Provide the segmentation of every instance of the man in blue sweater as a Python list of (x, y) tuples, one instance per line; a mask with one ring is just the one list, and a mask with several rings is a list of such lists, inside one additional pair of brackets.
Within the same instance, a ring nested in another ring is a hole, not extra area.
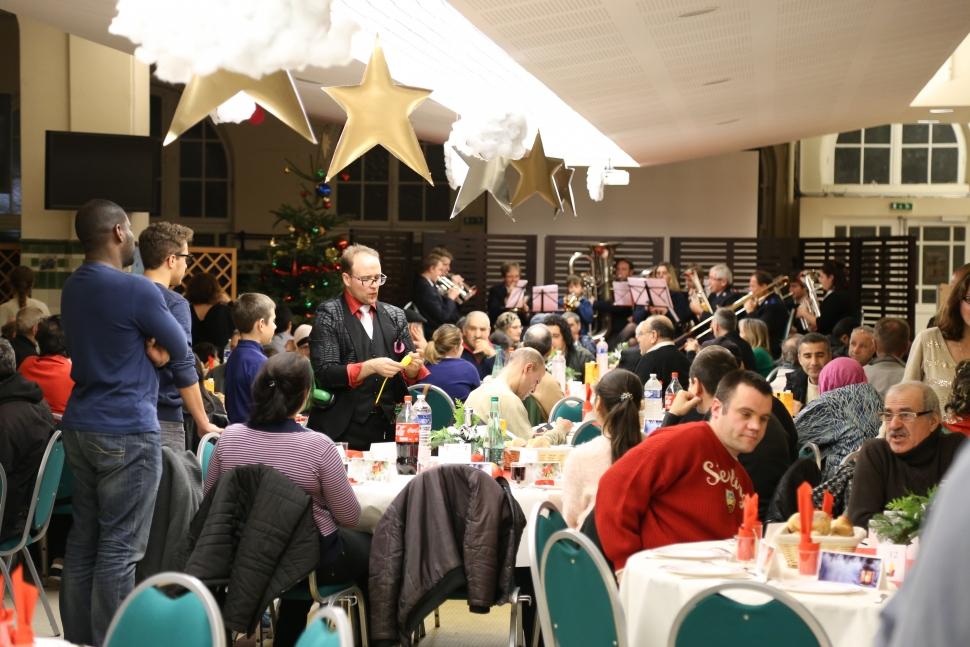
[[(185, 451), (185, 429), (183, 421), (183, 406), (192, 415), (199, 436), (222, 430), (208, 421), (199, 387), (194, 354), (188, 343), (181, 351), (171, 348), (171, 362), (159, 371), (158, 418), (161, 429), (161, 444), (177, 451)], [(190, 305), (184, 297), (170, 289), (180, 284), (186, 272), (189, 259), (188, 244), (194, 234), (190, 228), (167, 222), (160, 222), (149, 225), (140, 235), (138, 247), (145, 267), (144, 276), (154, 282), (163, 297), (169, 310), (179, 323), (188, 340), (191, 341), (191, 322)]]
[(258, 293), (247, 293), (240, 295), (232, 307), (232, 321), (240, 333), (240, 341), (226, 362), (225, 377), (225, 402), (229, 423), (243, 423), (248, 420), (252, 401), (251, 389), (257, 373), (267, 359), (262, 347), (271, 343), (275, 330), (275, 304), (268, 296)]
[(92, 200), (80, 208), (75, 217), (75, 231), (85, 252), (85, 261), (65, 282), (61, 299), (62, 319), (73, 364), (71, 375), (75, 383), (62, 422), (66, 458), (75, 477), (73, 500), (73, 526), (68, 537), (60, 601), (66, 639), (71, 643), (101, 645), (113, 614), (134, 586), (135, 566), (145, 552), (161, 469), (160, 430), (157, 415), (158, 377), (156, 368), (168, 362), (168, 348), (179, 353), (188, 343), (182, 328), (168, 310), (160, 292), (148, 279), (121, 271), (133, 262), (135, 246), (128, 215), (118, 205), (106, 200)]

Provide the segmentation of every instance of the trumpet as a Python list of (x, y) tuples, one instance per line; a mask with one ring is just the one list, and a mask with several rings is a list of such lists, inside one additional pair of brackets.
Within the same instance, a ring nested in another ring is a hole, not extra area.
[(685, 278), (689, 281), (689, 299), (694, 302), (700, 305), (701, 309), (709, 315), (713, 315), (713, 309), (708, 299), (701, 281), (695, 269), (687, 269), (684, 273)]
[[(742, 296), (729, 306), (723, 306), (734, 311), (735, 315), (740, 315), (745, 309), (745, 303), (754, 297), (758, 305), (762, 304), (771, 294), (778, 294), (782, 300), (791, 297), (790, 292), (782, 295), (781, 291), (788, 286), (790, 281), (787, 276), (780, 276), (770, 283), (759, 296), (752, 291)], [(685, 333), (676, 339), (674, 343), (679, 345), (689, 337), (693, 336), (698, 339), (711, 333), (710, 325), (715, 315), (710, 316), (696, 324)]]
[[(805, 270), (801, 273), (800, 280), (804, 287), (807, 301), (806, 307), (813, 316), (817, 318), (820, 316), (820, 309), (817, 290), (818, 280), (818, 272), (815, 270)], [(803, 318), (799, 318), (805, 330), (809, 329), (808, 322)]]
[(453, 289), (458, 289), (458, 297), (463, 301), (469, 299), (473, 294), (473, 288), (469, 288), (463, 284), (457, 284), (450, 278), (446, 276), (442, 276), (437, 279), (435, 284), (441, 294), (444, 294)]

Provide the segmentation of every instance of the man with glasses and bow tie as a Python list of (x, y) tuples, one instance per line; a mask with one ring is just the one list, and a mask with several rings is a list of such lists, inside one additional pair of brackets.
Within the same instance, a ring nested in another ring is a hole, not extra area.
[(857, 457), (847, 512), (854, 526), (865, 527), (874, 515), (883, 511), (891, 500), (911, 494), (925, 495), (929, 489), (940, 483), (965, 437), (961, 434), (945, 434), (941, 427), (940, 407), (935, 391), (925, 383), (912, 381), (896, 384), (887, 391), (881, 416), (886, 436), (865, 441)]
[[(379, 289), (388, 279), (381, 272), (380, 256), (376, 250), (358, 244), (346, 247), (341, 259), (344, 293), (319, 305), (310, 338), (311, 361), (317, 387), (332, 394), (331, 402), (324, 404), (315, 399), (308, 426), (326, 434), (336, 441), (347, 442), (351, 449), (368, 450), (372, 442), (394, 441), (394, 407), (402, 401), (407, 392), (407, 387), (429, 374), (420, 352), (415, 350), (404, 311), (397, 307), (377, 300)], [(410, 363), (405, 367), (400, 360), (411, 355)], [(388, 383), (380, 392), (386, 377)]]

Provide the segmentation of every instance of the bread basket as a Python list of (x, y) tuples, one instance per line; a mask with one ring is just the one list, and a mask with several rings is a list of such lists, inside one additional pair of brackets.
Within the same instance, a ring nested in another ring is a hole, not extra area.
[[(812, 541), (820, 544), (820, 550), (849, 553), (854, 552), (858, 545), (868, 534), (866, 528), (854, 527), (854, 536), (830, 535), (821, 535), (817, 533), (812, 533)], [(801, 539), (801, 533), (782, 533), (775, 536), (774, 543), (790, 568), (798, 568), (798, 549)]]

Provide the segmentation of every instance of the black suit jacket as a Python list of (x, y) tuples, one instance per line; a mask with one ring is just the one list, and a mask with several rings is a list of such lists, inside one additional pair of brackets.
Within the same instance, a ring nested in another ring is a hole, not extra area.
[(639, 345), (623, 350), (620, 354), (620, 358), (616, 368), (624, 369), (633, 372), (635, 372), (637, 365), (640, 360), (641, 355)]
[[(506, 300), (508, 297), (508, 291), (504, 283), (500, 283), (489, 287), (487, 294), (487, 313), (493, 326), (500, 314), (509, 310), (506, 306)], [(519, 310), (518, 315), (524, 328), (528, 326), (528, 314)], [(527, 304), (530, 301), (527, 288), (525, 299)]]
[(789, 314), (788, 309), (776, 294), (770, 294), (749, 316), (763, 321), (768, 328), (771, 351), (774, 357), (778, 357), (780, 353), (781, 342), (787, 337), (787, 329)]
[[(314, 425), (334, 439), (339, 439), (345, 432), (355, 412), (365, 399), (373, 400), (383, 378), (371, 376), (356, 388), (350, 387), (346, 365), (364, 361), (370, 357), (370, 348), (364, 343), (367, 338), (359, 321), (351, 314), (343, 295), (319, 304), (310, 337), (311, 362), (317, 386), (333, 393), (333, 404), (324, 411), (314, 407)], [(375, 326), (379, 325), (384, 339), (383, 356), (399, 360), (414, 350), (403, 309), (378, 301)], [(388, 381), (381, 399), (381, 408), (392, 426), (394, 404), (402, 401), (408, 387), (400, 373)]]
[(733, 352), (736, 347), (738, 352), (736, 354), (739, 360), (744, 363), (744, 369), (755, 371), (755, 361), (752, 348), (748, 342), (744, 340), (735, 332), (732, 332), (721, 336), (713, 340), (708, 341), (702, 344), (703, 347), (714, 345), (720, 345)]
[(849, 293), (844, 290), (834, 290), (825, 296), (819, 304), (820, 315), (816, 322), (817, 332), (828, 335), (839, 321), (844, 318), (850, 317), (858, 321), (860, 314)]
[(642, 383), (646, 382), (649, 378), (651, 373), (656, 374), (662, 385), (665, 392), (671, 380), (671, 374), (677, 371), (679, 383), (686, 389), (690, 367), (690, 363), (685, 354), (672, 345), (668, 345), (649, 351), (641, 356), (635, 370)]
[(434, 331), (441, 325), (445, 323), (455, 323), (458, 319), (458, 303), (440, 294), (435, 286), (430, 283), (423, 275), (419, 275), (415, 278), (413, 293), (413, 303), (421, 314), (427, 319), (424, 328), (426, 338), (430, 339)]

